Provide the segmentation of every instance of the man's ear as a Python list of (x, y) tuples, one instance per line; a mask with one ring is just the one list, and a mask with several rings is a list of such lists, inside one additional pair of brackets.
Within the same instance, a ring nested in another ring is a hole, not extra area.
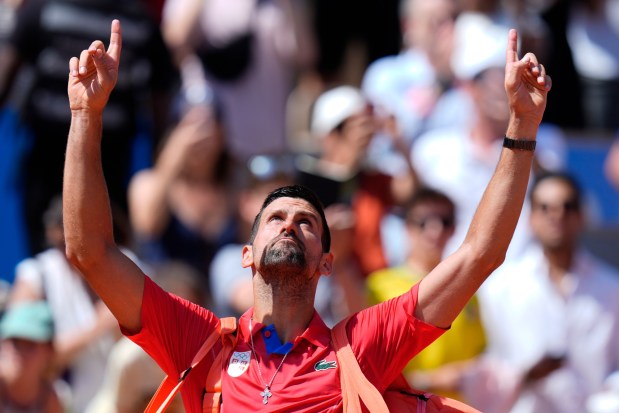
[(320, 268), (321, 275), (323, 275), (327, 276), (331, 275), (333, 268), (333, 262), (334, 258), (333, 253), (329, 252), (327, 253), (323, 253), (322, 256), (320, 264)]
[(253, 247), (250, 245), (244, 245), (242, 251), (242, 267), (245, 268), (251, 267), (253, 264)]

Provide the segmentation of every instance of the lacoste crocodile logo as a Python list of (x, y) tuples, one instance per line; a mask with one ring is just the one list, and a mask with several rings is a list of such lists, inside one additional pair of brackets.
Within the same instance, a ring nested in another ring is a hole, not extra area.
[(337, 364), (336, 361), (327, 361), (323, 359), (323, 360), (320, 361), (316, 363), (314, 367), (316, 371), (321, 371), (329, 369), (335, 369)]

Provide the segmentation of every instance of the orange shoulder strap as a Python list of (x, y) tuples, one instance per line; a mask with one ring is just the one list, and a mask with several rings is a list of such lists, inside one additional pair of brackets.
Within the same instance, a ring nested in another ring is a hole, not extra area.
[[(229, 317), (221, 319), (219, 327), (208, 336), (194, 357), (189, 367), (180, 374), (178, 378), (167, 376), (162, 382), (146, 408), (144, 413), (159, 413), (165, 411), (181, 387), (184, 383), (186, 378), (193, 368), (200, 363), (218, 340), (222, 337), (230, 337), (231, 333), (236, 330), (236, 318)], [(216, 361), (221, 355), (223, 351), (216, 356)], [(224, 342), (228, 341), (226, 338)]]
[(237, 321), (235, 317), (221, 318), (221, 331), (223, 343), (223, 348), (216, 356), (207, 376), (205, 384), (205, 391), (203, 399), (203, 413), (215, 413), (220, 412), (222, 385), (221, 381), (223, 368), (225, 363), (236, 344), (236, 340), (237, 336), (233, 334), (236, 330), (237, 326)]
[(371, 413), (389, 413), (389, 410), (381, 394), (371, 382), (369, 382), (363, 373), (353, 352), (350, 346), (346, 330), (346, 324), (350, 318), (346, 318), (335, 326), (332, 330), (332, 338), (335, 348), (340, 371), (340, 378), (344, 408), (344, 413), (362, 413), (359, 398)]

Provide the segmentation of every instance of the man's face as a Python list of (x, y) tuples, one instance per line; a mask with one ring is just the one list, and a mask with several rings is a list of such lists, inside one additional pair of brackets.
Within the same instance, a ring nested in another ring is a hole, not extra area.
[(431, 1), (423, 0), (408, 0), (406, 20), (404, 23), (404, 31), (406, 46), (419, 49), (428, 54), (433, 54), (437, 52), (437, 49), (443, 49), (447, 42), (451, 44), (453, 31), (455, 9), (453, 0), (435, 0)]
[(432, 202), (420, 203), (411, 210), (407, 218), (407, 224), (408, 232), (411, 242), (417, 250), (421, 250), (426, 254), (441, 256), (446, 244), (454, 232), (454, 213), (453, 209), (450, 205), (440, 202)]
[(530, 221), (534, 235), (544, 247), (553, 249), (564, 248), (572, 248), (575, 244), (583, 226), (583, 218), (573, 190), (570, 185), (559, 179), (550, 178), (540, 183), (536, 188), (532, 198)]
[(0, 341), (0, 375), (5, 381), (12, 382), (22, 379), (26, 376), (31, 378), (33, 381), (40, 379), (44, 371), (49, 365), (53, 356), (53, 351), (50, 343), (41, 343), (19, 338), (9, 338)]
[(260, 219), (259, 226), (253, 245), (245, 247), (243, 253), (243, 266), (248, 267), (253, 265), (263, 276), (275, 272), (279, 273), (283, 272), (306, 273), (310, 276), (330, 273), (330, 266), (326, 266), (325, 262), (331, 254), (323, 253), (321, 239), (323, 231), (320, 215), (313, 206), (303, 199), (293, 198), (278, 198), (265, 208)]

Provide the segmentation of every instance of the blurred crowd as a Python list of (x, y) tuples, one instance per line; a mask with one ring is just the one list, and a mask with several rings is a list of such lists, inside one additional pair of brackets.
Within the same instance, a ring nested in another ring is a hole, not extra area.
[[(534, 51), (554, 81), (539, 134), (529, 194), (504, 264), (491, 276), (444, 336), (414, 358), (404, 373), (414, 387), (458, 398), (488, 413), (619, 413), (619, 270), (582, 243), (596, 215), (588, 193), (593, 185), (570, 158), (573, 137), (605, 147), (599, 168), (614, 198), (619, 200), (619, 0), (88, 0), (0, 0), (0, 219), (2, 246), (0, 277), (0, 412), (141, 413), (164, 375), (141, 349), (125, 338), (108, 309), (65, 259), (61, 199), (64, 157), (71, 114), (66, 91), (69, 59), (88, 47), (93, 38), (106, 42), (113, 17), (123, 24), (123, 52), (118, 83), (104, 114), (103, 163), (112, 202), (115, 238), (125, 253), (166, 290), (211, 309), (219, 316), (242, 315), (252, 304), (252, 271), (241, 267), (241, 252), (265, 196), (277, 187), (298, 182), (316, 190), (325, 206), (335, 257), (333, 276), (320, 279), (315, 306), (329, 326), (351, 313), (405, 292), (461, 243), (499, 156), (509, 116), (502, 78), (508, 29), (518, 28), (522, 53)], [(619, 247), (619, 229), (606, 243)], [(183, 412), (177, 402), (169, 409)]]

